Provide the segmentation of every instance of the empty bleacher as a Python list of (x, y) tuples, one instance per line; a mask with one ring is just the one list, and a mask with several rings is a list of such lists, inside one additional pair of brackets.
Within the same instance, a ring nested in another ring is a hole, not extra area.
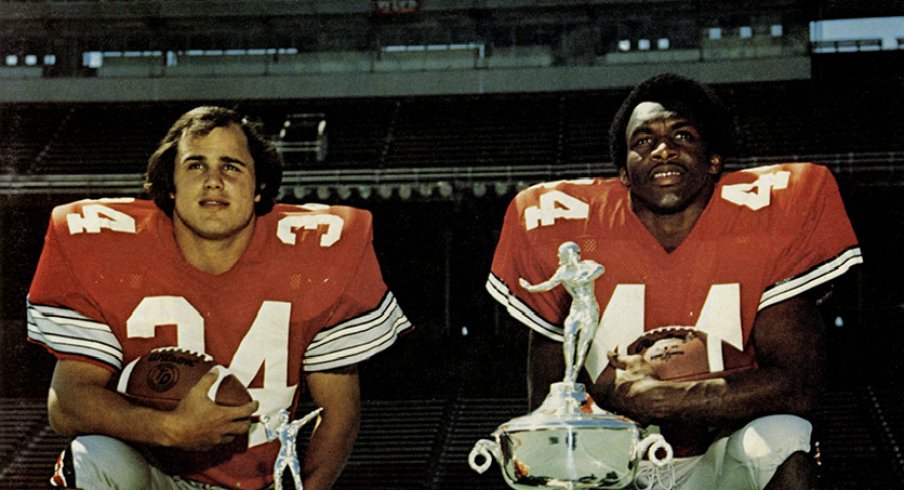
[(613, 91), (604, 93), (599, 93), (584, 97), (579, 94), (566, 95), (561, 97), (560, 114), (562, 125), (559, 161), (563, 163), (579, 163), (598, 160), (610, 160), (609, 153), (608, 133), (612, 118), (628, 91)]
[[(287, 114), (322, 111), (328, 119), (329, 152), (325, 161), (288, 161), (291, 170), (365, 171), (369, 169), (470, 168), (510, 165), (558, 165), (608, 162), (608, 124), (627, 90), (564, 93), (273, 101), (247, 101), (223, 103), (262, 119), (268, 132), (275, 135)], [(902, 113), (901, 80), (892, 78), (880, 83), (843, 81), (818, 87), (811, 81), (724, 85), (716, 87), (734, 113), (738, 134), (737, 155), (750, 161), (773, 161), (777, 158), (846, 159), (838, 180), (850, 186), (901, 185), (900, 161), (904, 150), (904, 127), (885, 115)], [(430, 390), (388, 398), (374, 390), (363, 400), (362, 433), (336, 489), (506, 489), (496, 464), (486, 475), (478, 475), (467, 467), (467, 454), (476, 439), (485, 438), (501, 423), (527, 410), (522, 397), (507, 391), (495, 395), (487, 383), (457, 384), (450, 390), (433, 379), (441, 376), (414, 372), (412, 379), (429, 379)], [(142, 174), (147, 157), (175, 117), (195, 105), (188, 102), (110, 104), (0, 104), (4, 136), (0, 140), (0, 175)], [(832, 383), (816, 418), (823, 459), (824, 489), (904, 488), (904, 396), (897, 385), (886, 385), (879, 375), (866, 381)], [(66, 441), (51, 432), (46, 422), (45, 399), (0, 399), (0, 489), (44, 489), (56, 454)], [(899, 233), (894, 229), (887, 229), (860, 231), (870, 267), (894, 269), (894, 263), (881, 265), (879, 243)], [(847, 204), (865, 209), (863, 202), (876, 199), (877, 193), (867, 190), (859, 202), (845, 196)], [(894, 210), (900, 196), (884, 193), (884, 207)], [(443, 358), (443, 368), (456, 369), (464, 358)], [(408, 369), (432, 371), (437, 367), (409, 362)], [(434, 264), (420, 258), (404, 257), (420, 268)], [(897, 294), (884, 287), (881, 302), (891, 302)], [(469, 354), (475, 364), (492, 354)]]
[(0, 145), (0, 173), (25, 173), (31, 171), (43, 157), (43, 153), (51, 142), (58, 136), (58, 132), (62, 130), (62, 123), (68, 119), (71, 109), (65, 106), (40, 105), (26, 107), (12, 106), (0, 107), (0, 127), (4, 136)]
[(35, 174), (66, 174), (141, 173), (146, 165), (147, 158), (154, 148), (154, 144), (161, 139), (168, 127), (178, 115), (154, 106), (138, 105), (131, 107), (112, 107), (99, 105), (73, 107), (65, 119), (61, 121), (57, 137), (48, 143), (41, 157), (30, 170)]
[[(351, 457), (335, 488), (339, 490), (395, 490), (416, 489), (447, 490), (470, 489), (501, 490), (507, 488), (496, 462), (484, 475), (476, 474), (467, 464), (468, 455), (476, 440), (489, 437), (500, 424), (527, 411), (524, 398), (476, 398), (464, 396), (442, 399), (368, 400), (363, 401), (361, 431)], [(855, 388), (839, 388), (828, 391), (815, 420), (822, 454), (821, 485), (824, 490), (900, 488), (904, 483), (904, 464), (899, 443), (904, 437), (902, 396), (899, 391), (867, 385)], [(46, 489), (58, 451), (66, 444), (66, 439), (52, 433), (46, 423), (44, 400), (0, 399), (0, 489)], [(311, 407), (305, 404), (298, 413), (304, 413)]]
[(725, 87), (720, 94), (727, 102), (732, 113), (736, 129), (737, 149), (741, 156), (794, 155), (806, 155), (832, 152), (819, 145), (819, 124), (815, 117), (815, 97), (811, 83), (807, 81), (794, 83), (767, 83)]
[[(276, 136), (286, 115), (302, 112), (321, 112), (326, 114), (329, 149), (324, 161), (295, 161), (288, 155), (287, 169), (346, 169), (479, 168), (485, 166), (574, 164), (608, 162), (608, 125), (624, 94), (624, 90), (554, 94), (535, 94), (355, 99), (306, 101), (249, 101), (232, 105), (263, 120), (269, 134)], [(874, 114), (878, 107), (890, 114), (901, 112), (900, 81), (861, 87), (838, 86), (816, 89), (811, 81), (793, 82), (725, 85), (715, 87), (733, 112), (737, 135), (736, 156), (743, 158), (845, 154), (904, 150), (904, 129)], [(191, 105), (183, 103), (107, 105), (8, 105), (1, 107), (8, 135), (0, 141), (0, 172), (10, 174), (141, 174), (147, 157), (172, 121)]]
[[(607, 126), (624, 92), (607, 93), (571, 93), (562, 95), (484, 96), (355, 100), (309, 103), (246, 103), (240, 109), (253, 114), (263, 113), (273, 135), (286, 114), (315, 109), (327, 115), (329, 146), (325, 168), (388, 168), (601, 162), (608, 161)], [(887, 127), (880, 118), (870, 118), (869, 108), (886, 105), (890, 111), (899, 107), (893, 86), (833, 95), (834, 100), (825, 100), (807, 81), (776, 84), (755, 84), (718, 87), (734, 113), (738, 136), (737, 156), (806, 155), (901, 149), (900, 129)], [(69, 173), (122, 173), (125, 168), (140, 171), (148, 153), (176, 114), (174, 106), (126, 105), (101, 108), (75, 106), (61, 117), (49, 117), (31, 107), (5, 107), (21, 130), (13, 140), (4, 140), (0, 149), (7, 170), (25, 166), (30, 154), (45, 152), (26, 170), (36, 174)]]
[(386, 159), (385, 165), (396, 168), (413, 167), (506, 165), (519, 164), (547, 164), (554, 162), (557, 145), (558, 118), (555, 97), (538, 96), (533, 98), (517, 97), (467, 97), (416, 99), (402, 105)]

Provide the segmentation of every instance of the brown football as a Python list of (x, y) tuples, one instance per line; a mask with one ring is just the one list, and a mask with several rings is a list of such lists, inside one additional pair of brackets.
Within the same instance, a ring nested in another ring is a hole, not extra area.
[(729, 373), (752, 368), (756, 364), (751, 356), (724, 341), (692, 327), (674, 326), (660, 328), (647, 332), (628, 347), (627, 354), (642, 354), (651, 365), (656, 379), (673, 381), (696, 380), (724, 376)]
[[(210, 356), (172, 347), (155, 349), (127, 364), (120, 373), (116, 386), (118, 392), (133, 403), (161, 410), (173, 410), (192, 387), (210, 370), (216, 368), (219, 377), (208, 392), (208, 397), (220, 405), (237, 406), (250, 402), (252, 398), (245, 386), (222, 366), (215, 363)], [(173, 474), (192, 474), (222, 463), (231, 458), (233, 454), (247, 450), (248, 440), (246, 436), (237, 438), (231, 443), (217, 446), (207, 451), (190, 451), (170, 448), (148, 447), (156, 464)]]
[(117, 391), (134, 403), (162, 410), (173, 410), (192, 387), (208, 372), (216, 366), (219, 377), (208, 394), (212, 400), (221, 405), (236, 406), (251, 402), (251, 397), (244, 385), (224, 368), (216, 364), (209, 356), (178, 348), (167, 347), (155, 349), (131, 361), (121, 371), (117, 384)]

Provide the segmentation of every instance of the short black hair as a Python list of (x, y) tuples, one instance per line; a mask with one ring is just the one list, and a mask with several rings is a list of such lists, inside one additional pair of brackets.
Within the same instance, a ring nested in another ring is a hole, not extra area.
[(262, 215), (267, 213), (273, 208), (282, 180), (282, 159), (271, 141), (265, 136), (262, 123), (242, 115), (235, 110), (214, 106), (201, 106), (186, 112), (174, 123), (148, 161), (144, 187), (160, 209), (171, 217), (173, 213), (174, 203), (170, 196), (175, 190), (173, 179), (175, 168), (175, 159), (179, 142), (183, 137), (209, 134), (213, 129), (234, 124), (240, 127), (248, 141), (248, 149), (254, 161), (256, 193), (262, 198), (255, 204), (255, 214)]
[(614, 117), (609, 133), (610, 155), (617, 168), (625, 167), (628, 151), (626, 137), (627, 124), (636, 106), (643, 102), (655, 102), (689, 120), (700, 132), (706, 147), (707, 156), (715, 153), (724, 156), (732, 151), (733, 133), (732, 121), (724, 104), (711, 88), (695, 80), (671, 73), (662, 73), (644, 81), (636, 86), (625, 99)]

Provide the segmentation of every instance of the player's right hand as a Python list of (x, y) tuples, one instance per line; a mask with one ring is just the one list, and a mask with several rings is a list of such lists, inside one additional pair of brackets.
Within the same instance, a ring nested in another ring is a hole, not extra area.
[(252, 422), (252, 415), (258, 410), (258, 402), (254, 401), (238, 406), (219, 405), (208, 397), (208, 392), (217, 379), (217, 373), (212, 370), (204, 375), (188, 392), (173, 411), (168, 413), (167, 422), (165, 427), (167, 446), (190, 450), (208, 450), (218, 445), (231, 443), (239, 436), (249, 432)]

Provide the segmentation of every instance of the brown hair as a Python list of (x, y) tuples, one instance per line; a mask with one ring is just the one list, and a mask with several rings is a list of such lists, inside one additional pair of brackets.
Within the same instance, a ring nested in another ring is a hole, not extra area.
[(214, 106), (201, 106), (186, 112), (173, 124), (153, 154), (149, 157), (144, 187), (157, 206), (168, 215), (172, 216), (174, 203), (170, 196), (175, 190), (173, 178), (175, 169), (175, 158), (179, 142), (186, 135), (196, 136), (209, 134), (213, 129), (236, 124), (241, 128), (248, 141), (248, 149), (254, 160), (256, 183), (256, 192), (261, 198), (255, 205), (255, 214), (260, 215), (268, 213), (273, 207), (282, 179), (282, 161), (275, 147), (263, 133), (263, 125), (258, 121), (252, 121), (233, 110)]

